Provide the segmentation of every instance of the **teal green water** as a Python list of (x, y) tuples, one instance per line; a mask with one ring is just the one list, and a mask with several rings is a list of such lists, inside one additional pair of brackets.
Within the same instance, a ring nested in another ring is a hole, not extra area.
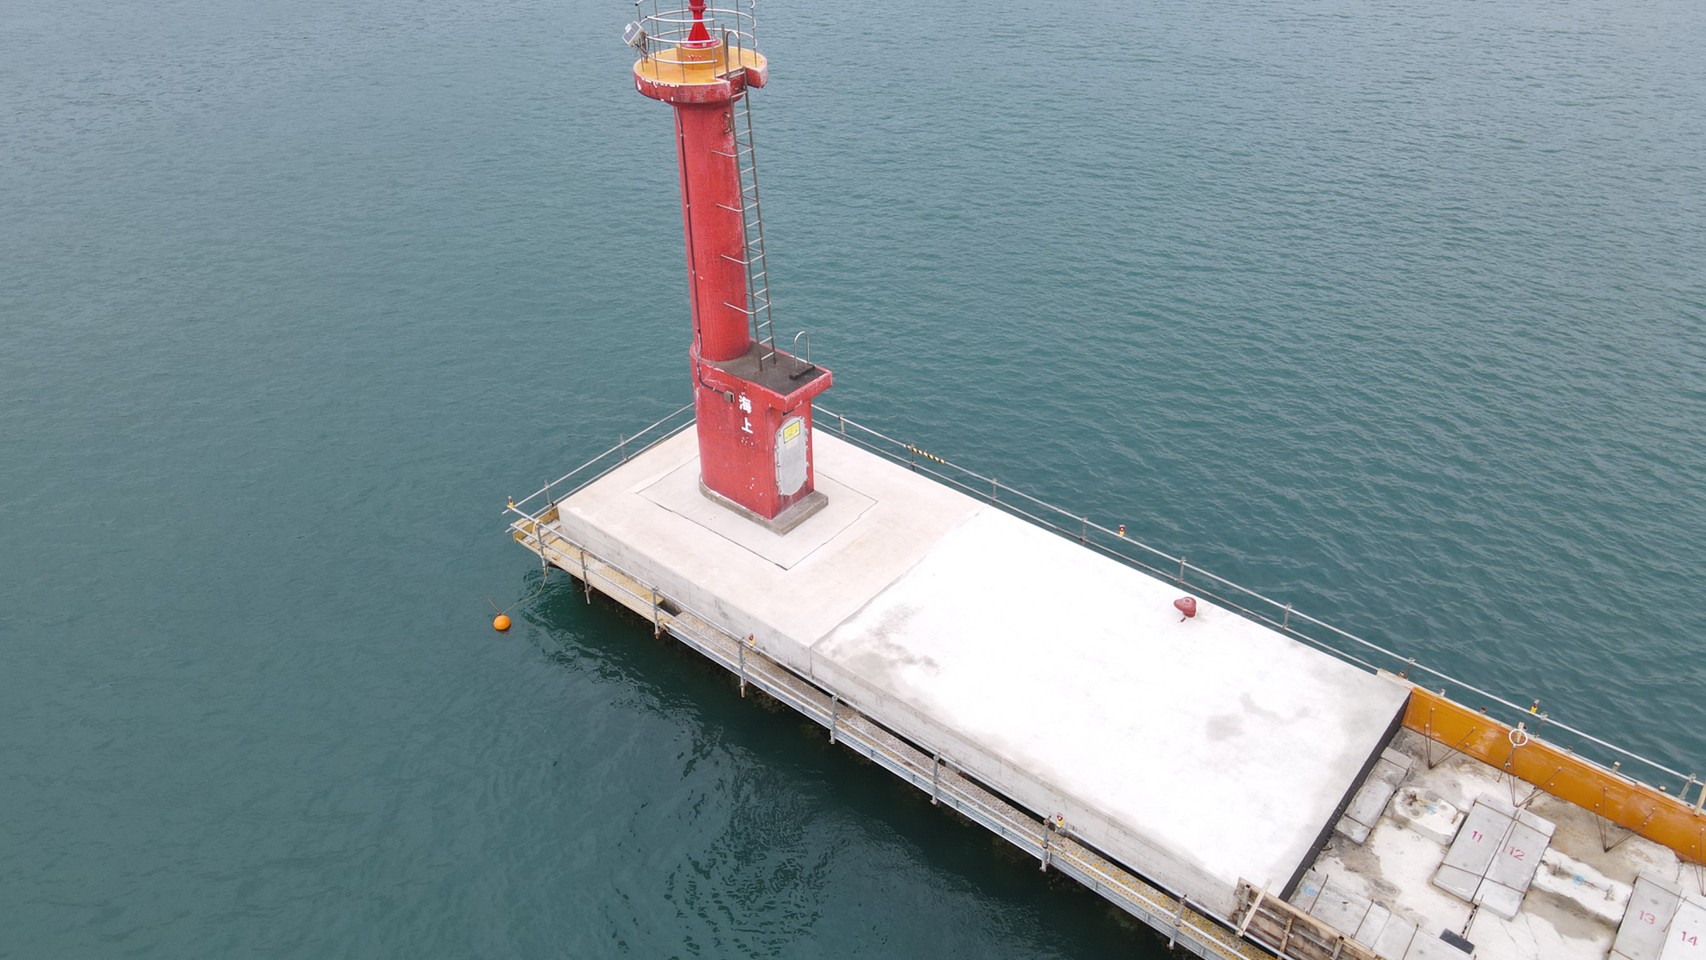
[[(792, 717), (741, 701), (719, 673), (557, 580), (499, 637), (483, 594), (505, 605), (537, 589), (538, 567), (503, 536), (502, 506), (686, 400), (684, 282), (668, 112), (629, 89), (621, 3), (11, 3), (0, 23), (0, 718), (0, 957), (1088, 957), (1163, 954), (1149, 935), (860, 764)], [(775, 67), (755, 110), (780, 326), (811, 328), (814, 357), (836, 370), (830, 407), (1101, 520), (1355, 631), (1616, 739), (1682, 771), (1706, 770), (1706, 437), (1706, 8), (1684, 1), (1163, 3), (1148, 5), (765, 4), (760, 38)]]

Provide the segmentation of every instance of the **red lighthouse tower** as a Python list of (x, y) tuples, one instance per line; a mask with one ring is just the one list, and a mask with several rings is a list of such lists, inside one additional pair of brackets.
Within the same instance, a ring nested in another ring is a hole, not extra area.
[(813, 488), (811, 399), (831, 386), (831, 372), (775, 345), (748, 101), (748, 96), (767, 81), (767, 62), (754, 48), (750, 9), (709, 8), (705, 0), (690, 0), (687, 9), (652, 12), (628, 28), (627, 40), (643, 54), (632, 70), (637, 91), (674, 107), (693, 334), (690, 353), (702, 489), (709, 497), (783, 533), (822, 507), (826, 499)]

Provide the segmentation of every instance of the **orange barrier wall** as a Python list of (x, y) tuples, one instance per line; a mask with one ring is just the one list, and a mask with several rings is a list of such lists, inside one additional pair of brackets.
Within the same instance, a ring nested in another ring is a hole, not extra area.
[(1486, 763), (1505, 770), (1551, 794), (1597, 814), (1615, 824), (1668, 847), (1685, 860), (1706, 864), (1706, 815), (1697, 814), (1690, 805), (1676, 797), (1628, 779), (1561, 748), (1533, 738), (1521, 746), (1513, 745), (1512, 728), (1434, 692), (1415, 686), (1406, 707), (1403, 726)]

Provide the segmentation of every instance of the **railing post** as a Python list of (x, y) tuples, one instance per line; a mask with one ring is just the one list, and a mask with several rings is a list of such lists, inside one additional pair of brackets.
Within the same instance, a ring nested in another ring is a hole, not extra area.
[(1180, 568), (1177, 581), (1180, 585), (1184, 585), (1185, 571), (1187, 563), (1186, 558), (1182, 556), (1180, 559)]
[(938, 751), (934, 753), (934, 760), (932, 781), (931, 804), (936, 806), (939, 802), (941, 762), (942, 762), (941, 753)]
[(581, 577), (583, 584), (583, 591), (586, 603), (590, 604), (590, 580), (588, 575), (587, 558), (587, 552), (583, 546), (580, 550), (581, 572)]
[(621, 458), (622, 462), (626, 462), (628, 455), (626, 449), (626, 444), (627, 438), (623, 435), (619, 435), (619, 446), (621, 450)]
[(1288, 603), (1284, 610), (1284, 615), (1282, 621), (1282, 631), (1289, 631), (1289, 617), (1292, 611), (1292, 604)]
[(846, 419), (844, 415), (836, 414), (839, 422), (839, 428), (841, 436), (846, 437)]
[(1087, 542), (1088, 526), (1088, 521), (1086, 516), (1081, 519), (1081, 527), (1080, 542)]
[(991, 481), (992, 490), (991, 497), (992, 502), (999, 502), (999, 485), (998, 481), (992, 478)]
[(738, 668), (740, 696), (744, 699), (746, 695), (747, 684), (746, 661), (746, 649), (752, 638), (749, 636), (746, 641), (737, 641), (738, 655)]
[(657, 589), (654, 587), (650, 589), (652, 613), (652, 618), (654, 629), (654, 638), (660, 638), (662, 632), (660, 616), (659, 615), (659, 599)]
[(1172, 932), (1168, 942), (1168, 949), (1171, 950), (1175, 947), (1178, 935), (1181, 929), (1183, 914), (1186, 908), (1187, 898), (1181, 897), (1176, 908), (1172, 923)]
[(830, 723), (829, 726), (829, 737), (831, 745), (837, 743), (837, 735), (839, 699), (837, 695), (832, 694)]

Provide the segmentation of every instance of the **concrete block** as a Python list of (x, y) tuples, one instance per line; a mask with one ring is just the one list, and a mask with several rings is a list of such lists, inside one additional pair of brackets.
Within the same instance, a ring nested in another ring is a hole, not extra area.
[(1402, 780), (1409, 772), (1412, 762), (1410, 758), (1399, 752), (1388, 748), (1382, 754), (1376, 765), (1355, 795), (1335, 828), (1337, 832), (1358, 844), (1363, 843), (1384, 812)]
[(1401, 787), (1396, 793), (1390, 809), (1393, 820), (1443, 846), (1449, 845), (1457, 834), (1465, 816), (1463, 811), (1434, 792), (1413, 787)]
[(1511, 825), (1488, 867), (1485, 880), (1473, 901), (1509, 920), (1515, 916), (1543, 857), (1555, 827), (1549, 822), (1524, 811)]
[(1477, 800), (1472, 806), (1444, 858), (1444, 866), (1473, 875), (1478, 879), (1485, 875), (1514, 819), (1493, 805)]
[(1438, 936), (1418, 931), (1402, 960), (1464, 960), (1474, 955), (1446, 942)]
[(1371, 945), (1376, 954), (1389, 960), (1400, 960), (1405, 957), (1418, 932), (1416, 924), (1393, 915), (1385, 924), (1379, 935)]
[(1337, 931), (1348, 936), (1353, 936), (1366, 920), (1373, 907), (1371, 900), (1329, 880), (1309, 911), (1311, 915), (1333, 927)]
[(1391, 918), (1391, 912), (1387, 907), (1374, 902), (1366, 912), (1360, 925), (1356, 929), (1352, 937), (1358, 942), (1371, 947), (1376, 942), (1387, 923)]
[(1292, 905), (1306, 913), (1310, 912), (1315, 902), (1321, 894), (1326, 882), (1326, 877), (1320, 869), (1312, 867), (1304, 874), (1289, 901)]
[(1482, 879), (1480, 873), (1442, 864), (1433, 878), (1434, 885), (1466, 901), (1472, 901)]
[(1629, 960), (1660, 960), (1666, 944), (1668, 931), (1682, 901), (1681, 889), (1669, 880), (1642, 872), (1633, 886), (1629, 902), (1613, 946), (1613, 955)]
[(1631, 892), (1631, 886), (1611, 879), (1589, 864), (1567, 856), (1550, 846), (1542, 857), (1541, 864), (1533, 879), (1531, 889), (1543, 892), (1567, 901), (1577, 908), (1614, 926), (1618, 924), (1626, 910)]
[(1659, 960), (1706, 960), (1706, 902), (1685, 896), (1672, 919)]
[(1515, 918), (1521, 907), (1525, 891), (1484, 879), (1477, 889), (1473, 902), (1479, 905), (1483, 911), (1508, 920)]

